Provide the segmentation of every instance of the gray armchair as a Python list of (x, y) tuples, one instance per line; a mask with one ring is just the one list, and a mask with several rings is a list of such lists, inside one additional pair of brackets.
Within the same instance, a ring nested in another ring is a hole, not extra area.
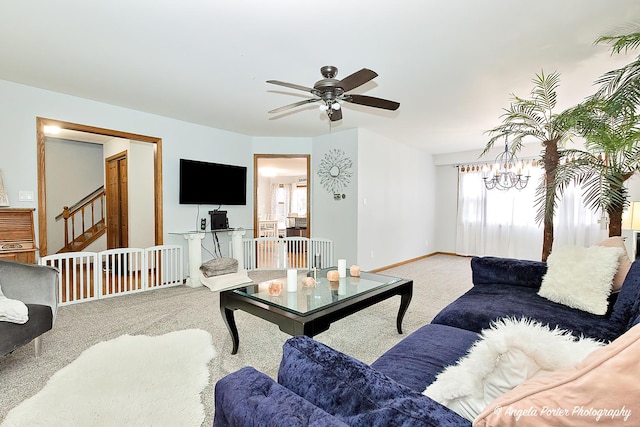
[(3, 356), (34, 340), (36, 356), (40, 355), (42, 334), (52, 329), (57, 311), (57, 296), (58, 270), (52, 267), (8, 261), (0, 259), (0, 284), (2, 291), (6, 297), (24, 302), (28, 309), (29, 320), (23, 324), (0, 321), (0, 356)]

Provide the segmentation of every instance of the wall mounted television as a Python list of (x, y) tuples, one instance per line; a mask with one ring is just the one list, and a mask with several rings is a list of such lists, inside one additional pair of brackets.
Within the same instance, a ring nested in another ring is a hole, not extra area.
[(185, 159), (180, 159), (179, 188), (179, 204), (227, 205), (246, 205), (247, 167)]

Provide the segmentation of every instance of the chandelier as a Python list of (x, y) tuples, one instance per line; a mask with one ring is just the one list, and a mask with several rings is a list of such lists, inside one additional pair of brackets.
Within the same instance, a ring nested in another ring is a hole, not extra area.
[(516, 155), (510, 152), (508, 148), (507, 135), (505, 135), (505, 148), (503, 152), (497, 156), (494, 164), (488, 167), (485, 167), (483, 179), (487, 190), (497, 189), (502, 190), (507, 190), (514, 188), (521, 190), (527, 186), (530, 177), (528, 169), (523, 174), (523, 164), (518, 159)]

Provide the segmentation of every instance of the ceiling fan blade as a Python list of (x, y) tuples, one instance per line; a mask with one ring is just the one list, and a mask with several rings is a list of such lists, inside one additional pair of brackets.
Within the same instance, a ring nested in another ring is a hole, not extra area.
[(313, 93), (313, 89), (311, 88), (295, 84), (280, 81), (274, 80), (268, 80), (267, 83), (278, 85), (290, 88), (304, 91)]
[(378, 74), (371, 70), (364, 68), (346, 77), (340, 81), (339, 86), (346, 92), (347, 92), (366, 83), (376, 77)]
[(268, 113), (277, 113), (293, 108), (304, 105), (309, 103), (316, 102), (322, 100), (319, 98), (310, 98), (312, 99), (308, 99), (294, 103), (287, 105), (268, 111)]
[(397, 102), (379, 98), (362, 95), (351, 94), (344, 97), (344, 101), (367, 106), (384, 109), (391, 110), (396, 110), (399, 108), (400, 104)]
[(331, 122), (341, 120), (343, 115), (342, 114), (342, 110), (341, 108), (337, 110), (332, 110), (331, 114), (329, 117)]

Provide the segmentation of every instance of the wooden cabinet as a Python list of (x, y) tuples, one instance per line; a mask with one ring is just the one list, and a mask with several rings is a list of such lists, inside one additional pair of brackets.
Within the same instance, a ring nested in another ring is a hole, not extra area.
[(35, 236), (33, 212), (34, 208), (0, 208), (0, 259), (4, 259), (27, 263), (35, 263), (36, 260), (35, 253), (37, 249), (35, 245)]

